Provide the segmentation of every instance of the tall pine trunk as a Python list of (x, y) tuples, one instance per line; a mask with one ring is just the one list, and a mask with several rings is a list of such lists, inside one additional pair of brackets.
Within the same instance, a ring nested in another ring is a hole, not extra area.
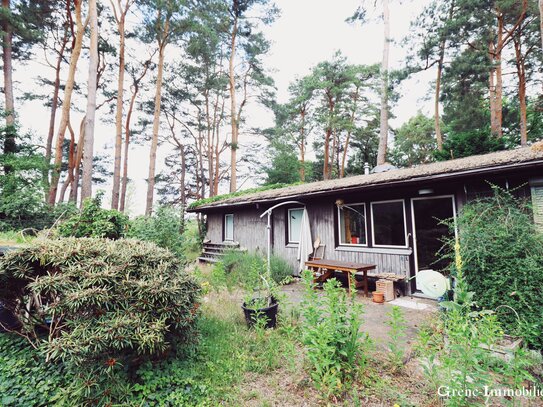
[[(447, 41), (447, 37), (442, 33), (442, 38), (440, 43), (438, 64), (437, 69), (437, 73), (435, 93), (434, 102), (434, 123), (436, 135), (436, 139), (438, 150), (441, 151), (443, 150), (443, 137), (441, 129), (440, 112), (439, 107), (439, 103), (441, 92), (441, 85), (444, 63), (445, 52)], [(455, 1), (452, 1), (450, 4), (448, 15), (449, 20), (452, 20), (454, 15)]]
[(439, 103), (441, 91), (441, 84), (445, 52), (446, 40), (447, 39), (443, 38), (440, 44), (439, 57), (437, 68), (437, 72), (435, 92), (434, 103), (434, 124), (436, 135), (436, 139), (438, 150), (441, 151), (443, 150), (443, 138), (441, 130)]
[[(212, 139), (211, 132), (212, 134), (211, 124), (210, 107), (209, 90), (206, 89), (204, 92), (204, 98), (206, 129), (206, 141), (205, 152), (207, 163), (208, 180), (207, 185), (208, 183), (209, 197), (214, 196), (213, 191), (213, 181), (212, 177), (213, 169), (212, 146)], [(206, 66), (206, 78), (210, 77)]]
[(543, 0), (539, 0), (539, 4), (540, 24), (540, 30), (541, 42), (542, 52), (543, 50)]
[(306, 142), (305, 138), (306, 138), (305, 132), (306, 110), (305, 105), (300, 111), (301, 120), (300, 135), (300, 141), (299, 145), (300, 151), (300, 181), (305, 183), (305, 146)]
[(75, 82), (75, 76), (78, 62), (81, 52), (85, 27), (82, 20), (82, 0), (74, 0), (76, 23), (76, 34), (73, 42), (68, 75), (65, 85), (64, 96), (62, 106), (61, 115), (55, 149), (55, 154), (54, 167), (52, 172), (51, 183), (49, 193), (49, 205), (55, 204), (62, 161), (63, 145), (71, 108), (71, 100)]
[(238, 124), (236, 111), (237, 109), (236, 98), (234, 62), (235, 62), (236, 46), (236, 41), (238, 26), (238, 21), (237, 16), (234, 18), (234, 22), (231, 35), (231, 44), (229, 63), (229, 80), (230, 100), (231, 104), (230, 108), (231, 120), (231, 143), (230, 147), (231, 151), (230, 186), (230, 193), (237, 191), (237, 160), (238, 138), (239, 122)]
[(340, 178), (343, 178), (345, 175), (345, 167), (347, 160), (349, 146), (352, 133), (352, 130), (354, 127), (355, 116), (357, 108), (357, 103), (359, 95), (359, 88), (357, 87), (355, 92), (353, 96), (353, 109), (351, 113), (350, 120), (350, 127), (347, 134), (344, 145), (341, 162), (340, 171)]
[[(10, 0), (2, 0), (2, 7), (5, 19), (2, 25), (3, 36), (2, 41), (2, 57), (3, 65), (4, 85), (6, 128), (6, 136), (4, 142), (3, 150), (5, 154), (15, 153), (16, 149), (15, 118), (14, 96), (13, 89), (12, 47), (13, 35), (11, 23), (9, 18), (11, 11), (11, 5)], [(11, 172), (11, 167), (6, 165), (4, 168), (5, 172)]]
[(520, 113), (520, 137), (522, 146), (527, 146), (527, 113), (526, 90), (526, 74), (525, 59), (522, 53), (522, 46), (520, 34), (517, 37), (516, 34), (513, 38), (515, 53), (515, 62), (518, 80), (518, 94)]
[(490, 110), (491, 132), (492, 136), (501, 137), (503, 134), (502, 126), (503, 94), (502, 61), (502, 53), (504, 46), (504, 37), (503, 39), (504, 29), (503, 15), (498, 11), (497, 21), (496, 44), (494, 44), (494, 40), (492, 39), (489, 44), (489, 52), (491, 67), (489, 75), (489, 92)]
[(85, 132), (83, 152), (82, 174), (81, 197), (81, 202), (92, 196), (92, 181), (94, 136), (96, 105), (97, 80), (98, 62), (98, 29), (97, 0), (89, 0), (90, 36), (89, 63), (89, 72), (87, 94), (87, 105), (85, 123)]
[(71, 182), (71, 186), (69, 200), (74, 203), (76, 203), (78, 198), (78, 191), (79, 187), (80, 173), (81, 165), (83, 157), (83, 150), (85, 134), (85, 123), (86, 117), (84, 116), (81, 121), (79, 128), (79, 134), (76, 151), (76, 157), (74, 161), (73, 178)]
[(380, 134), (377, 158), (377, 165), (385, 164), (386, 160), (388, 135), (388, 70), (389, 60), (390, 38), (390, 25), (389, 0), (383, 0), (384, 37), (383, 57), (381, 67), (381, 96), (380, 119)]
[(331, 165), (330, 167), (331, 156), (333, 156), (333, 150), (330, 154), (330, 142), (333, 135), (332, 123), (332, 119), (334, 112), (335, 107), (335, 103), (332, 95), (330, 91), (326, 91), (326, 96), (328, 104), (328, 113), (329, 115), (328, 122), (325, 134), (324, 145), (323, 175), (323, 180), (329, 180), (331, 177)]
[(330, 161), (330, 140), (332, 136), (332, 130), (330, 127), (326, 129), (324, 144), (324, 148), (323, 171), (323, 179), (328, 181), (331, 177), (329, 169), (330, 169), (329, 163)]
[[(62, 64), (64, 60), (64, 52), (69, 39), (68, 29), (65, 27), (64, 34), (58, 54), (55, 69), (55, 79), (53, 83), (53, 95), (51, 101), (51, 105), (49, 125), (46, 146), (45, 156), (47, 167), (50, 163), (52, 154), (52, 148), (54, 136), (55, 124), (58, 107), (60, 88), (60, 76)], [(48, 191), (49, 185), (49, 168), (46, 168), (43, 173), (43, 179), (44, 185), (46, 185)], [(46, 190), (45, 198), (46, 202), (48, 198), (48, 193)]]
[(127, 0), (124, 9), (120, 0), (117, 0), (117, 8), (112, 4), (113, 9), (119, 33), (119, 60), (118, 83), (116, 106), (116, 136), (115, 141), (114, 164), (112, 192), (112, 201), (111, 205), (112, 209), (118, 209), (120, 196), (121, 172), (122, 145), (123, 139), (122, 130), (123, 132), (123, 107), (125, 67), (125, 21), (126, 17), (133, 0)]
[(495, 61), (496, 67), (496, 86), (495, 95), (496, 99), (495, 104), (496, 132), (497, 137), (503, 137), (502, 121), (503, 123), (503, 85), (502, 62), (502, 53), (504, 46), (504, 41), (503, 37), (504, 31), (504, 26), (503, 15), (498, 18), (498, 37)]
[(156, 170), (156, 159), (158, 144), (158, 140), (160, 125), (161, 103), (161, 95), (163, 79), (164, 57), (167, 37), (169, 29), (169, 21), (166, 20), (163, 34), (158, 44), (159, 48), (159, 56), (157, 78), (156, 85), (155, 100), (153, 124), (153, 131), (150, 152), (150, 157), (148, 177), (148, 186), (146, 200), (146, 206), (145, 215), (151, 215), (153, 210), (154, 193)]
[(125, 123), (125, 135), (123, 156), (123, 170), (121, 186), (120, 197), (119, 209), (121, 212), (125, 212), (126, 202), (126, 197), (128, 181), (128, 170), (129, 154), (129, 150), (131, 135), (131, 120), (133, 109), (139, 88), (139, 84), (136, 84), (130, 102)]
[(119, 24), (120, 38), (119, 61), (118, 87), (116, 113), (116, 127), (115, 150), (112, 195), (112, 209), (118, 209), (119, 205), (120, 184), (121, 162), (122, 139), (123, 117), (123, 97), (124, 89), (125, 53), (124, 14)]
[[(120, 196), (119, 209), (121, 212), (125, 212), (126, 202), (126, 197), (128, 181), (128, 160), (130, 141), (131, 134), (130, 127), (130, 122), (128, 117), (127, 117), (125, 129), (125, 136), (123, 154), (124, 154), (123, 161), (122, 175)], [(131, 109), (129, 112), (131, 116)]]

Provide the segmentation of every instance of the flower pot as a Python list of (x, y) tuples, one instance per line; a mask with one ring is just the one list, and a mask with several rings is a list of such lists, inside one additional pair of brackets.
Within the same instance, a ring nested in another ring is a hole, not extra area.
[(249, 327), (253, 327), (256, 323), (258, 317), (266, 318), (265, 328), (274, 328), (277, 322), (278, 304), (277, 300), (273, 297), (271, 297), (271, 304), (267, 307), (254, 309), (256, 308), (251, 307), (251, 304), (243, 303), (242, 308), (244, 312), (246, 322)]
[(381, 304), (384, 303), (384, 293), (378, 291), (374, 291), (373, 294), (373, 302)]

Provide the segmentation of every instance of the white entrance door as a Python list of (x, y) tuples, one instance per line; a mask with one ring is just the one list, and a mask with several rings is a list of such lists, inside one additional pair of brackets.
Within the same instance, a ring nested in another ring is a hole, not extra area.
[(227, 241), (233, 241), (234, 239), (234, 215), (232, 214), (226, 214), (224, 217), (224, 240)]

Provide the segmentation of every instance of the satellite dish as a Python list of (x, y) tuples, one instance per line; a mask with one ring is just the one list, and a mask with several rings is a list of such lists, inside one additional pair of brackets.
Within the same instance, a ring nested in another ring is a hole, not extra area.
[(422, 270), (417, 273), (416, 277), (417, 285), (421, 290), (424, 294), (432, 298), (438, 298), (444, 295), (449, 288), (449, 280), (442, 274), (436, 271), (432, 270)]

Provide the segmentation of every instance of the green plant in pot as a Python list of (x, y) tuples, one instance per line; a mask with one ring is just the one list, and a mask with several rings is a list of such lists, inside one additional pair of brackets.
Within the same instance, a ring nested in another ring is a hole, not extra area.
[(255, 261), (251, 268), (250, 275), (247, 276), (245, 287), (247, 293), (244, 299), (242, 306), (247, 324), (250, 327), (254, 326), (259, 319), (265, 319), (265, 328), (274, 328), (277, 322), (278, 304), (278, 297), (277, 286), (271, 278), (268, 270), (263, 271), (260, 263)]

